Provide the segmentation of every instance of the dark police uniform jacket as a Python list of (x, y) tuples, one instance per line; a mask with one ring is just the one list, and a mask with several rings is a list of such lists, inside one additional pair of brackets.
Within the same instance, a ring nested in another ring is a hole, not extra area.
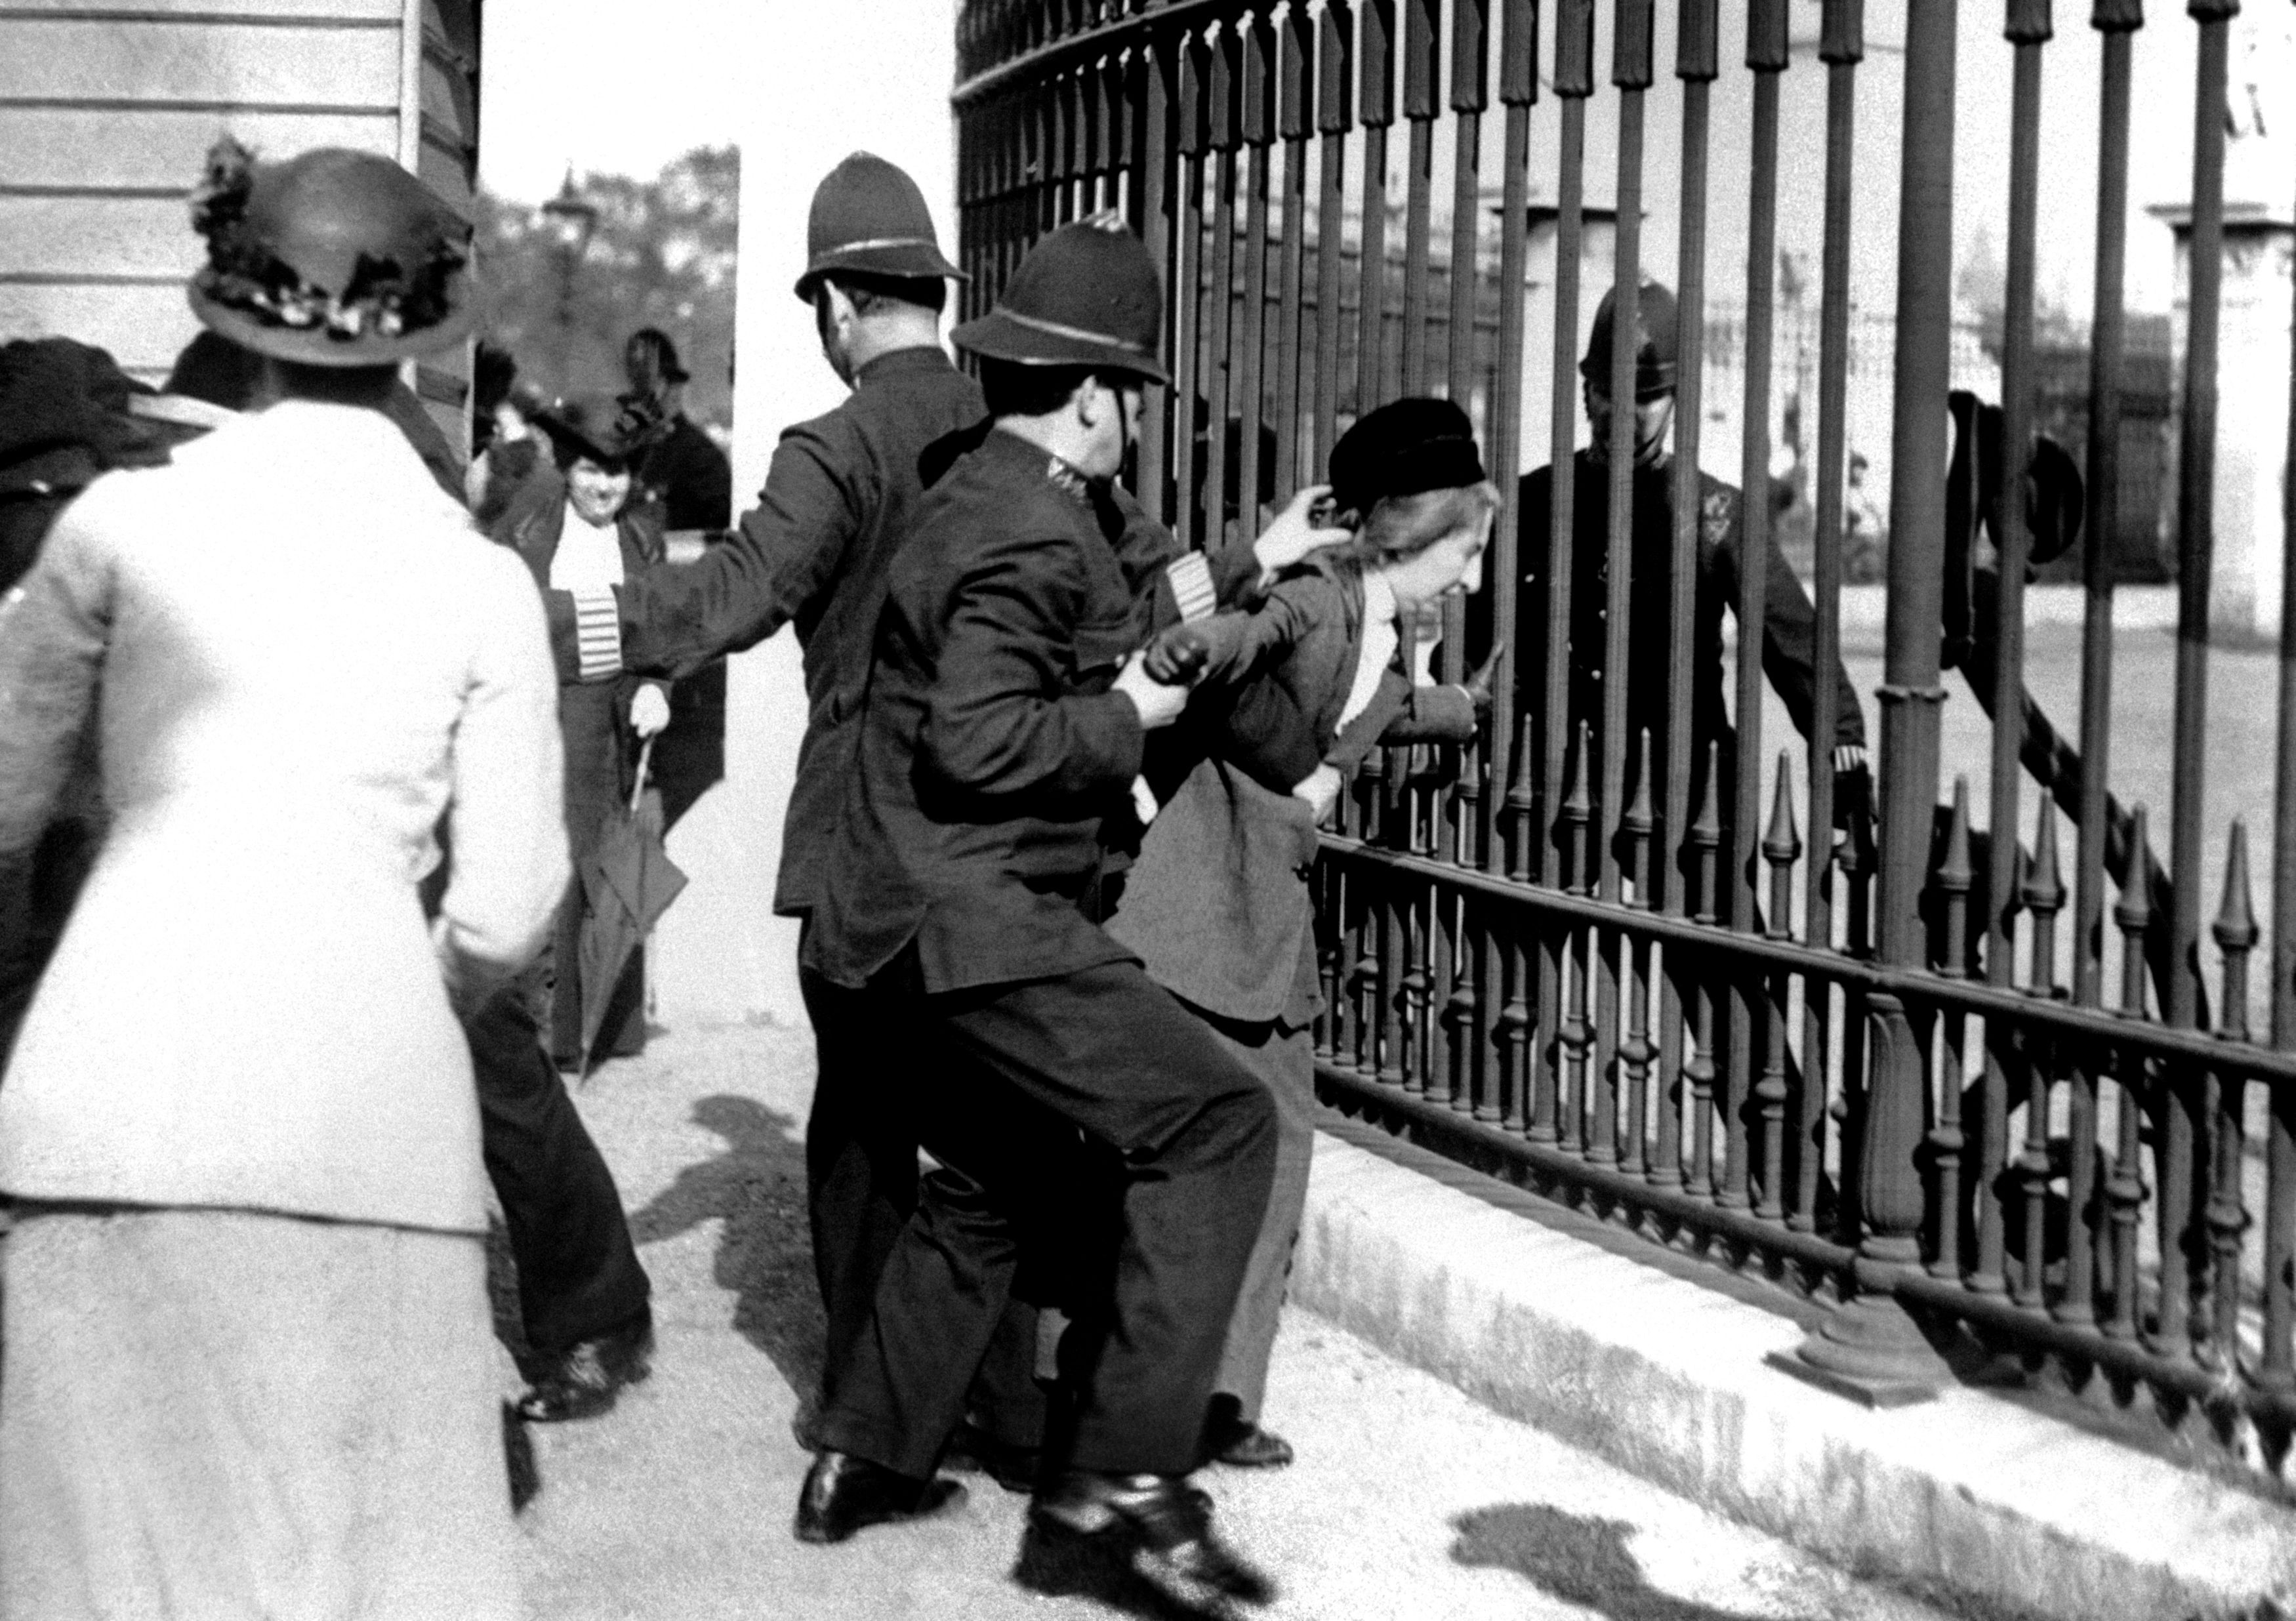
[(1079, 909), (1102, 870), (1103, 820), (1121, 812), (1143, 759), (1144, 733), (1131, 700), (1110, 689), (1121, 663), (1140, 642), (1139, 594), (1119, 556), (1127, 520), (1108, 493), (1037, 446), (1003, 430), (991, 431), (926, 494), (890, 577), (851, 775), (803, 954), (804, 966), (838, 984), (859, 987), (914, 945), (922, 990), (932, 992), (1063, 976), (1129, 956)]
[[(1516, 665), (1520, 713), (1545, 713), (1573, 728), (1584, 718), (1600, 750), (1605, 683), (1609, 466), (1582, 450), (1576, 458), (1568, 708), (1561, 716), (1541, 707), (1546, 667), (1552, 469), (1540, 467), (1520, 484)], [(1632, 765), (1635, 734), (1650, 730), (1653, 763), (1666, 760), (1670, 628), (1669, 599), (1672, 550), (1671, 463), (1636, 469), (1629, 602), (1626, 757)], [(1692, 654), (1693, 806), (1703, 781), (1705, 744), (1720, 741), (1725, 772), (1731, 769), (1726, 692), (1733, 690), (1723, 659), (1722, 617), (1726, 606), (1734, 611), (1742, 565), (1742, 496), (1736, 488), (1702, 472)], [(1762, 661), (1766, 675), (1805, 738), (1813, 732), (1815, 610), (1773, 536), (1768, 550)], [(1822, 733), (1814, 740), (1821, 748), (1866, 742), (1862, 710), (1846, 670), (1836, 666), (1836, 710), (1830, 737)]]
[[(642, 673), (681, 677), (724, 653), (746, 650), (792, 621), (802, 648), (808, 713), (785, 823), (775, 908), (800, 916), (818, 905), (822, 872), (844, 789), (856, 769), (855, 717), (869, 675), (871, 644), (890, 565), (910, 528), (920, 490), (918, 459), (929, 443), (981, 421), (986, 412), (977, 383), (956, 370), (937, 346), (882, 355), (859, 370), (850, 396), (833, 410), (783, 431), (757, 507), (743, 515), (735, 531), (693, 566), (648, 570), (618, 591), (623, 663)], [(554, 647), (565, 668), (574, 647), (571, 601), (551, 602)]]

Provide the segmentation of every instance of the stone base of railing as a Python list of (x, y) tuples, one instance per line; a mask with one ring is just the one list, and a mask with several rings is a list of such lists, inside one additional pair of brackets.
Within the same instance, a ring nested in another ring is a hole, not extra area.
[(1792, 1354), (1773, 1353), (1764, 1360), (1771, 1366), (1837, 1396), (1875, 1409), (1906, 1406), (1933, 1399), (1952, 1378), (1944, 1359), (1927, 1345), (1904, 1306), (1891, 1295), (1866, 1291), (1833, 1307), (1826, 1319)]
[(1857, 1574), (1927, 1593), (1964, 1595), (1997, 1610), (2073, 1621), (2185, 1621), (2267, 1614), (2296, 1593), (2296, 1506), (2116, 1442), (1987, 1391), (1953, 1384), (1921, 1404), (1893, 1409), (1824, 1396), (1784, 1370), (1825, 1308), (1714, 1269), (1332, 1114), (1317, 1153), (1292, 1286), (1294, 1299), (1489, 1403), (1699, 1502), (1784, 1538)]
[(1873, 1408), (1892, 1408), (1915, 1404), (1933, 1398), (1939, 1391), (1926, 1380), (1886, 1378), (1842, 1372), (1808, 1359), (1803, 1348), (1791, 1353), (1773, 1352), (1764, 1358), (1767, 1364), (1831, 1395)]

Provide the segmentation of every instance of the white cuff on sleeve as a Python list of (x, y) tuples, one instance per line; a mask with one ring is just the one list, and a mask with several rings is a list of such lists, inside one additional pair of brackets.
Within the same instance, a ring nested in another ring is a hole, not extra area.
[(573, 590), (579, 679), (586, 683), (606, 680), (620, 673), (622, 667), (618, 607), (612, 588), (604, 586)]
[(1183, 620), (1190, 623), (1211, 615), (1217, 605), (1217, 596), (1208, 562), (1201, 553), (1190, 553), (1168, 565), (1167, 575)]

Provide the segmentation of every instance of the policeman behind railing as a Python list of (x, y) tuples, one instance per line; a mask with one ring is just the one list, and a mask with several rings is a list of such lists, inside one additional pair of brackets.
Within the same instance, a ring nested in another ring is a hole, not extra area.
[[(1518, 713), (1542, 715), (1573, 738), (1584, 721), (1595, 752), (1615, 746), (1632, 762), (1639, 733), (1649, 731), (1653, 770), (1668, 760), (1671, 561), (1674, 528), (1672, 458), (1667, 442), (1673, 418), (1678, 364), (1677, 307), (1669, 289), (1647, 279), (1640, 286), (1637, 317), (1626, 736), (1614, 741), (1603, 736), (1609, 551), (1610, 457), (1614, 405), (1608, 386), (1616, 292), (1604, 293), (1580, 367), (1593, 444), (1575, 455), (1567, 708), (1546, 709), (1552, 467), (1540, 467), (1521, 479), (1518, 498), (1520, 585), (1515, 643)], [(1709, 743), (1720, 743), (1716, 807), (1726, 825), (1734, 802), (1734, 732), (1726, 706), (1721, 614), (1738, 602), (1743, 546), (1741, 491), (1702, 471), (1692, 647), (1690, 805), (1703, 804)], [(1803, 737), (1812, 737), (1815, 708), (1814, 609), (1773, 536), (1768, 546), (1762, 667)], [(1835, 771), (1862, 778), (1866, 766), (1865, 722), (1847, 671), (1837, 667), (1832, 741)]]

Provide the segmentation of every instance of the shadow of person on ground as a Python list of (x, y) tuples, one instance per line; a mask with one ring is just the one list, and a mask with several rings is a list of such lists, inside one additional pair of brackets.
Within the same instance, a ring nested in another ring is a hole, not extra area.
[(1554, 1598), (1596, 1611), (1612, 1621), (1748, 1621), (1741, 1615), (1665, 1593), (1652, 1585), (1626, 1542), (1636, 1528), (1628, 1522), (1569, 1513), (1548, 1505), (1515, 1503), (1477, 1509), (1456, 1516), (1451, 1523), (1458, 1535), (1450, 1556), (1460, 1566), (1512, 1570)]
[(713, 1265), (713, 1281), (736, 1296), (733, 1327), (771, 1360), (792, 1389), (806, 1396), (818, 1386), (825, 1328), (811, 1256), (804, 1150), (797, 1121), (750, 1098), (718, 1093), (695, 1101), (690, 1118), (726, 1143), (721, 1155), (685, 1167), (668, 1188), (628, 1218), (633, 1239), (641, 1246), (672, 1239), (710, 1219), (722, 1221)]

